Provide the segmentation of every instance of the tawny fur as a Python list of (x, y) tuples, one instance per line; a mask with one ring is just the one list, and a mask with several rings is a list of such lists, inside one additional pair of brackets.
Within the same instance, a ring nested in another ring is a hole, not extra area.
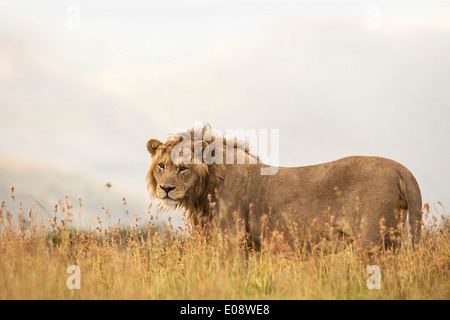
[[(148, 188), (152, 197), (159, 197), (163, 192), (159, 186), (166, 185), (175, 188), (168, 193), (174, 200), (167, 200), (171, 205), (180, 206), (188, 210), (190, 219), (194, 225), (207, 226), (213, 219), (217, 219), (221, 227), (231, 232), (234, 224), (240, 223), (256, 248), (261, 248), (262, 223), (269, 233), (281, 232), (289, 243), (293, 243), (295, 238), (306, 238), (315, 241), (325, 238), (335, 238), (358, 239), (361, 245), (368, 250), (378, 247), (383, 242), (396, 242), (401, 233), (408, 213), (413, 241), (416, 245), (420, 238), (420, 225), (422, 218), (422, 201), (418, 183), (409, 170), (395, 161), (379, 157), (355, 156), (317, 165), (291, 168), (280, 167), (275, 175), (261, 175), (261, 168), (268, 168), (259, 159), (250, 154), (248, 144), (235, 140), (232, 150), (226, 147), (227, 139), (213, 133), (210, 126), (200, 129), (187, 131), (191, 138), (189, 144), (194, 158), (194, 139), (201, 141), (203, 150), (217, 139), (223, 140), (223, 154), (231, 152), (243, 152), (247, 155), (245, 164), (219, 164), (215, 163), (183, 164), (173, 162), (171, 154), (174, 147), (179, 143), (179, 134), (175, 133), (164, 143), (154, 139), (148, 142), (147, 147), (152, 157), (147, 177)], [(249, 159), (256, 159), (256, 164), (251, 164)], [(187, 168), (180, 173), (180, 166)], [(164, 170), (159, 167), (160, 163), (164, 164)]]

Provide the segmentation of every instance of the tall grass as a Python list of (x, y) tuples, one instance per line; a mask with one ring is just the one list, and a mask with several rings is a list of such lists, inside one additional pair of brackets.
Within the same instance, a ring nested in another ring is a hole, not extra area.
[[(184, 230), (176, 230), (170, 225), (165, 231), (158, 228), (151, 217), (145, 224), (137, 215), (126, 227), (119, 221), (112, 223), (110, 219), (97, 218), (96, 228), (88, 232), (70, 224), (75, 213), (72, 205), (67, 198), (56, 206), (53, 218), (37, 220), (37, 206), (25, 212), (20, 201), (15, 212), (10, 211), (3, 201), (0, 211), (0, 299), (446, 299), (450, 299), (449, 263), (450, 247), (450, 226), (447, 220), (440, 224), (425, 225), (420, 245), (413, 251), (408, 244), (408, 236), (403, 239), (403, 245), (395, 252), (387, 250), (369, 259), (350, 246), (343, 250), (324, 250), (321, 244), (314, 246), (314, 250), (287, 249), (279, 244), (280, 234), (266, 234), (262, 252), (248, 251), (239, 239), (213, 227), (207, 234), (202, 230), (188, 227)], [(81, 289), (69, 290), (66, 284), (68, 277), (67, 268), (72, 265), (78, 265), (81, 271)], [(371, 290), (367, 288), (368, 265), (378, 265), (381, 272), (381, 288)]]

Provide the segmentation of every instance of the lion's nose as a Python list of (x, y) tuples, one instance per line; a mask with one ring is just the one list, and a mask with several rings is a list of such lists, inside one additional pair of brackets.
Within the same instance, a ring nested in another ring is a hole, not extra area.
[(171, 187), (160, 185), (160, 188), (166, 192), (168, 194), (171, 190), (175, 189), (175, 187)]

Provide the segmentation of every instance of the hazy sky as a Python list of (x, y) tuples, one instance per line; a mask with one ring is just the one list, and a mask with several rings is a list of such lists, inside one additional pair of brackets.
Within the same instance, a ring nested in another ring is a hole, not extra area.
[(377, 155), (391, 158), (405, 164), (417, 177), (425, 201), (450, 203), (449, 185), (450, 99), (450, 1), (122, 1), (4, 1), (0, 0), (0, 129), (1, 155), (14, 156), (57, 166), (91, 175), (102, 181), (113, 181), (146, 197), (144, 178), (149, 160), (144, 143), (151, 138), (163, 139), (174, 129), (191, 127), (196, 120), (208, 122), (220, 129), (280, 129), (280, 163), (287, 166), (315, 164), (351, 155)]

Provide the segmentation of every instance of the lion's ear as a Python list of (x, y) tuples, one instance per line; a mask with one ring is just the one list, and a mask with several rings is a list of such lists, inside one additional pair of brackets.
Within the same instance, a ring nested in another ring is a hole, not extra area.
[(158, 140), (154, 139), (152, 139), (147, 142), (147, 149), (152, 157), (156, 154), (156, 151), (158, 147), (163, 143)]

